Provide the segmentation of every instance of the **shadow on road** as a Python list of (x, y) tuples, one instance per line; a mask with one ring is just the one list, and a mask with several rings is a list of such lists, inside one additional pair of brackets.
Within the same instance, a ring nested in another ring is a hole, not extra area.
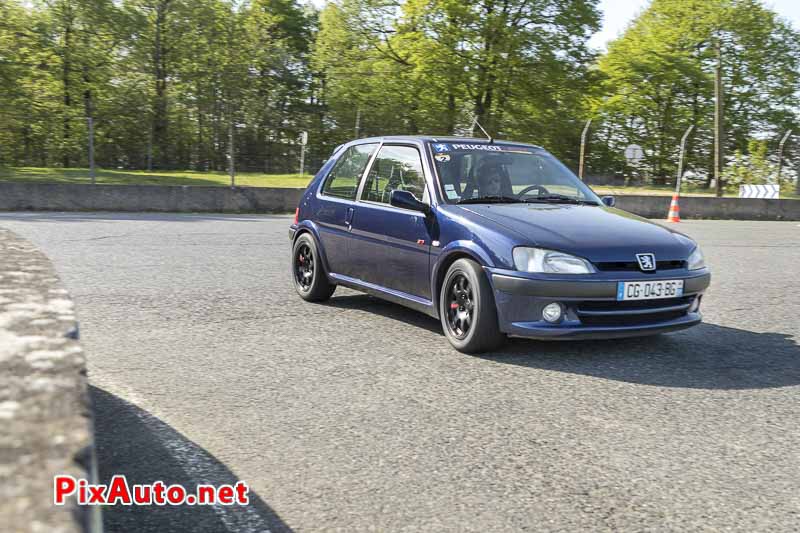
[[(800, 347), (792, 335), (780, 333), (761, 333), (705, 323), (685, 331), (651, 337), (612, 340), (547, 342), (521, 339), (513, 339), (500, 351), (478, 357), (501, 363), (564, 372), (633, 383), (669, 387), (707, 389), (748, 389), (775, 388), (800, 384)], [(421, 313), (365, 295), (336, 296), (327, 304), (333, 307), (362, 310), (426, 329), (443, 337), (436, 342), (446, 343), (439, 322)]]
[[(95, 434), (100, 481), (107, 484), (113, 475), (122, 474), (126, 476), (129, 486), (161, 480), (167, 485), (178, 483), (191, 490), (198, 484), (235, 484), (238, 480), (230, 470), (210, 454), (152, 415), (110, 393), (95, 387), (89, 387), (95, 415)], [(131, 506), (117, 505), (103, 508), (104, 531), (109, 532), (179, 532), (270, 531), (274, 533), (292, 531), (278, 515), (251, 490), (249, 494), (250, 502), (248, 506)]]
[(325, 304), (331, 307), (364, 311), (377, 314), (388, 318), (419, 327), (440, 335), (444, 337), (439, 321), (420, 312), (365, 294), (334, 296)]
[(516, 339), (503, 351), (481, 357), (498, 362), (634, 383), (667, 387), (707, 389), (758, 389), (800, 385), (800, 348), (790, 335), (778, 333), (761, 333), (711, 324), (702, 324), (684, 332), (651, 337), (616, 340), (561, 342), (540, 342)]

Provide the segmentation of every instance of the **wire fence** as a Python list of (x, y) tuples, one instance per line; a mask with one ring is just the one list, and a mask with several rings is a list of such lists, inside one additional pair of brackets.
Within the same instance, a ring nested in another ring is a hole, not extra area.
[[(139, 142), (133, 146), (122, 146), (106, 139), (99, 143), (92, 155), (87, 138), (85, 143), (76, 137), (87, 134), (76, 129), (73, 141), (76, 145), (72, 151), (69, 163), (73, 167), (89, 167), (93, 158), (96, 168), (122, 170), (216, 172), (231, 173), (230, 158), (233, 154), (233, 174), (250, 173), (273, 175), (298, 174), (302, 169), (304, 174), (313, 175), (321, 168), (338, 143), (329, 141), (323, 142), (307, 134), (305, 147), (301, 142), (302, 132), (283, 132), (272, 134), (265, 143), (245, 132), (234, 137), (232, 152), (230, 140), (224, 137), (214, 138), (211, 146), (191, 141), (172, 141), (169, 146), (169, 157), (159, 156), (150, 142)], [(588, 122), (579, 132), (580, 144), (576, 146), (572, 158), (580, 163), (573, 169), (590, 185), (620, 188), (675, 184), (678, 177), (653, 176), (647, 169), (648, 158), (659, 154), (647, 154), (632, 139), (624, 152), (636, 147), (641, 152), (636, 160), (630, 159), (616, 171), (593, 168), (593, 150), (602, 150), (608, 153), (610, 148), (594, 136)], [(767, 155), (768, 172), (759, 177), (739, 177), (743, 183), (775, 183), (792, 188), (800, 195), (800, 143), (795, 141), (798, 132), (789, 130), (781, 134), (778, 148)], [(0, 161), (13, 166), (38, 166), (49, 167), (66, 166), (55, 155), (49, 154), (45, 157), (34, 148), (27, 151), (16, 161), (9, 159), (13, 147), (0, 145)], [(713, 185), (710, 166), (699, 169), (681, 164), (678, 175), (690, 185), (709, 188)], [(689, 157), (702, 160), (703, 156), (692, 154), (691, 144), (686, 150)], [(676, 154), (684, 151), (679, 144), (674, 149)], [(730, 186), (739, 185), (732, 179)]]

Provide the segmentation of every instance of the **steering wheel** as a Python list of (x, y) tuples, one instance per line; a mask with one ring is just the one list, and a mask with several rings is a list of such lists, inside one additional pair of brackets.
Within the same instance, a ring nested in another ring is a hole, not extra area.
[(538, 195), (546, 195), (550, 192), (544, 187), (540, 185), (532, 185), (527, 187), (516, 195), (520, 198), (528, 193), (529, 191), (536, 190), (538, 191)]

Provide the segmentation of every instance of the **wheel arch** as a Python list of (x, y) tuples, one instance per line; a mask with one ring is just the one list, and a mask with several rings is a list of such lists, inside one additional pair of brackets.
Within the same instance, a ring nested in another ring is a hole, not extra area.
[(319, 230), (316, 224), (308, 220), (304, 220), (298, 224), (298, 226), (292, 241), (292, 247), (293, 247), (302, 234), (309, 234), (314, 241), (321, 260), (323, 264), (326, 275), (329, 279), (330, 270), (325, 250), (321, 240), (319, 237)]
[(483, 256), (479, 251), (471, 247), (459, 246), (455, 246), (441, 255), (437, 260), (432, 278), (432, 298), (434, 311), (437, 317), (439, 317), (440, 292), (445, 277), (452, 264), (460, 259), (469, 259), (474, 261), (482, 268), (492, 265), (488, 258)]

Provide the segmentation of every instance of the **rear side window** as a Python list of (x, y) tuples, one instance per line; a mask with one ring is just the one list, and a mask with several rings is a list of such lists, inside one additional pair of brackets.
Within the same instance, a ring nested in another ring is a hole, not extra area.
[(427, 200), (425, 183), (419, 151), (415, 147), (403, 146), (384, 145), (378, 154), (369, 173), (362, 195), (362, 200), (389, 204), (392, 190), (402, 190), (409, 191), (422, 201)]
[(359, 183), (371, 156), (379, 144), (372, 143), (353, 146), (347, 149), (338, 160), (325, 180), (322, 190), (324, 194), (350, 200), (355, 199)]

